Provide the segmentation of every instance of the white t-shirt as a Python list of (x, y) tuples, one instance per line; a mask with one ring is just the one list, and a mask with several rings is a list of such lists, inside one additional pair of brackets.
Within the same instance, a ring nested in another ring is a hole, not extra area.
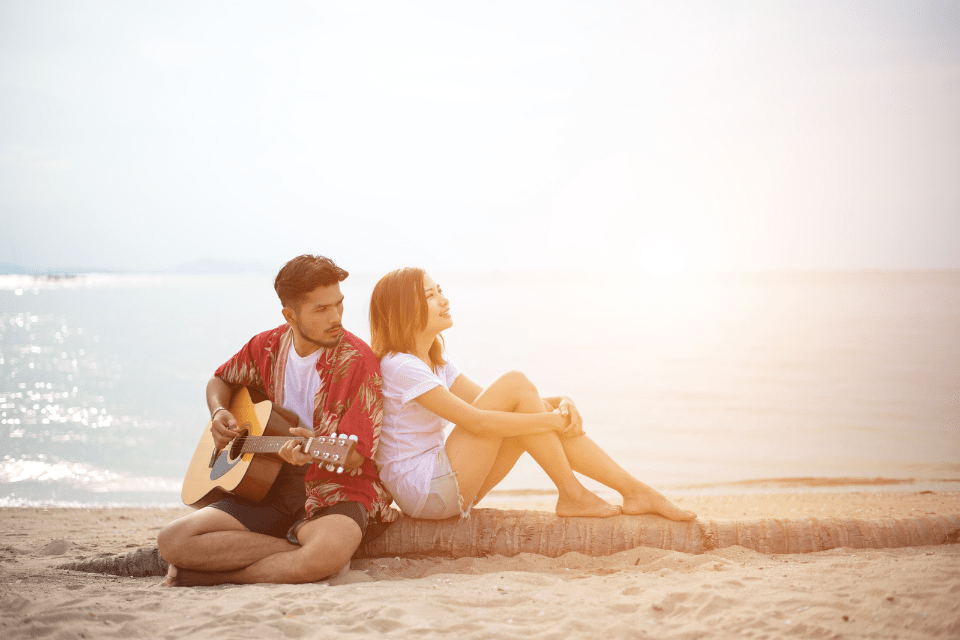
[(317, 368), (317, 362), (322, 351), (322, 348), (305, 357), (299, 357), (291, 341), (284, 373), (284, 408), (294, 411), (308, 428), (313, 428), (315, 398), (320, 386), (321, 381)]
[(415, 399), (441, 384), (449, 390), (461, 371), (450, 361), (435, 372), (413, 354), (388, 354), (380, 361), (383, 380), (384, 414), (376, 461), (382, 481), (393, 496), (408, 504), (420, 505), (426, 498), (434, 472), (436, 454), (444, 445), (444, 430), (450, 422), (421, 406)]

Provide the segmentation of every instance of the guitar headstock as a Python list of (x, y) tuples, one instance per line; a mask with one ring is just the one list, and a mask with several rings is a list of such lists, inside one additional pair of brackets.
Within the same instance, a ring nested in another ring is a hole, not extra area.
[(307, 440), (302, 450), (313, 457), (324, 467), (329, 471), (336, 471), (336, 473), (342, 473), (350, 456), (356, 450), (357, 438), (354, 434), (348, 437), (345, 433), (338, 435), (334, 434), (330, 436), (316, 436)]

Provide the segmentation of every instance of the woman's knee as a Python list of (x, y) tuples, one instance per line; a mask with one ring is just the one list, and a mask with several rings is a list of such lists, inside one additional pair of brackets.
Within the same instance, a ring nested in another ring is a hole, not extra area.
[(498, 377), (497, 382), (505, 388), (510, 389), (518, 398), (538, 394), (537, 388), (531, 380), (521, 371), (514, 370), (505, 373)]
[(533, 383), (526, 375), (519, 371), (509, 371), (498, 376), (475, 400), (473, 404), (478, 408), (499, 411), (505, 411), (536, 412), (543, 411), (537, 389)]

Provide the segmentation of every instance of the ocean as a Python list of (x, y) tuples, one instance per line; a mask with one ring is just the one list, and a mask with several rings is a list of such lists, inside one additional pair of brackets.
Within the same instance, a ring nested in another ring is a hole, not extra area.
[[(815, 490), (854, 485), (920, 488), (960, 487), (960, 271), (796, 272), (679, 275), (667, 278), (621, 274), (432, 274), (450, 297), (455, 326), (445, 334), (448, 356), (472, 379), (484, 385), (506, 370), (520, 369), (537, 384), (543, 396), (570, 395), (584, 416), (587, 433), (634, 475), (669, 495), (693, 492)], [(203, 391), (212, 372), (254, 334), (283, 322), (270, 275), (87, 274), (63, 278), (0, 275), (0, 505), (178, 505), (182, 477), (209, 417)], [(367, 340), (367, 304), (378, 274), (354, 274), (344, 283), (346, 328)], [(544, 473), (526, 456), (498, 489), (511, 496), (540, 495), (552, 489)]]

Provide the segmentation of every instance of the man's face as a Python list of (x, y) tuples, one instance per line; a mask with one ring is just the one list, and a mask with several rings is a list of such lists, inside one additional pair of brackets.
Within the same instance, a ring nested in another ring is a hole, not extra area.
[(295, 346), (299, 355), (306, 356), (322, 347), (333, 347), (338, 343), (342, 330), (343, 296), (338, 283), (332, 285), (318, 287), (303, 297), (296, 309), (284, 307), (283, 314), (288, 323), (292, 326), (301, 344)]

